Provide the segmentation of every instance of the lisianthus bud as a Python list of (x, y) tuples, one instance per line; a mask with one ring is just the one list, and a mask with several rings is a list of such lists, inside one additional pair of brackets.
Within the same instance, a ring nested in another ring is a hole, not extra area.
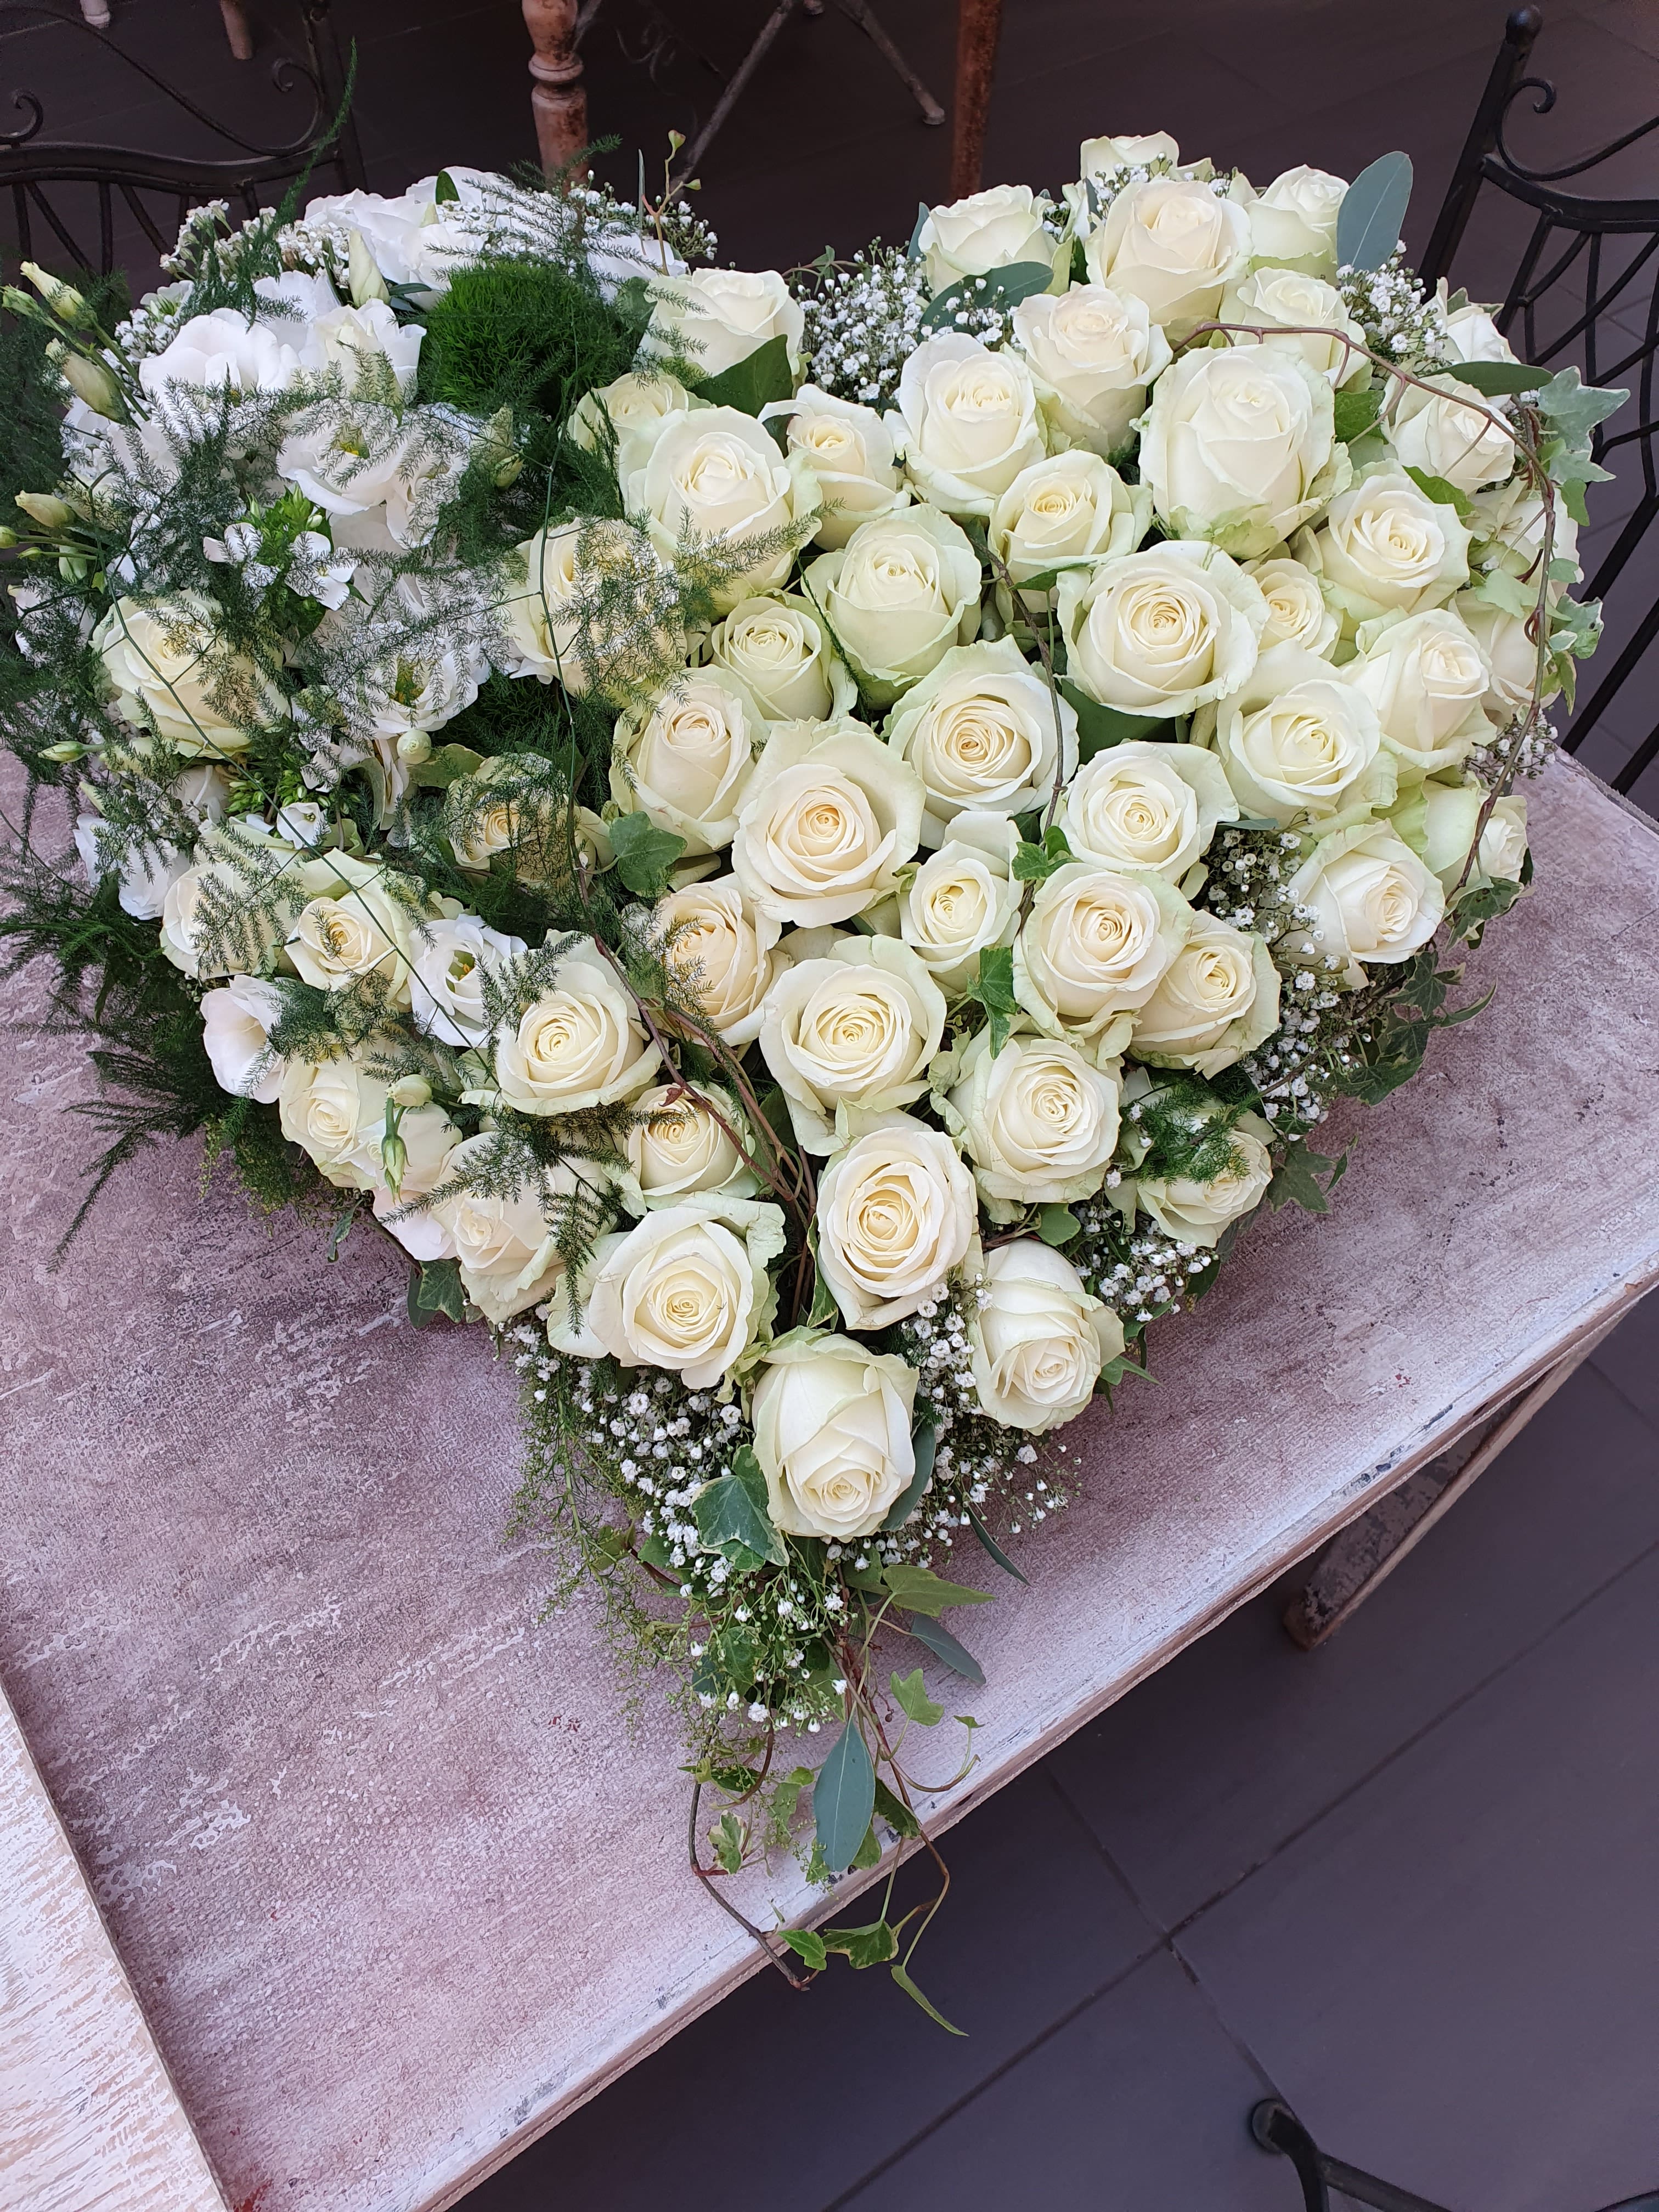
[(430, 1084), (426, 1079), (416, 1073), (401, 1078), (391, 1086), (390, 1097), (398, 1108), (413, 1109), (430, 1103), (432, 1095)]
[(124, 418), (118, 388), (108, 369), (81, 355), (69, 354), (61, 364), (63, 375), (76, 395), (94, 411), (114, 421)]
[(395, 1197), (399, 1193), (408, 1159), (406, 1145), (395, 1127), (388, 1127), (380, 1140), (380, 1152), (386, 1184)]
[(388, 301), (390, 297), (388, 287), (360, 231), (354, 228), (349, 234), (349, 285), (353, 305), (360, 308), (376, 300)]
[(87, 749), (75, 741), (63, 741), (44, 750), (42, 757), (57, 763), (69, 764), (82, 757)]
[(54, 495), (27, 492), (15, 494), (15, 504), (33, 520), (46, 530), (58, 531), (65, 528), (73, 519), (73, 511), (64, 500)]
[(91, 327), (94, 318), (84, 297), (76, 289), (29, 261), (20, 264), (21, 273), (32, 283), (55, 314), (73, 327)]

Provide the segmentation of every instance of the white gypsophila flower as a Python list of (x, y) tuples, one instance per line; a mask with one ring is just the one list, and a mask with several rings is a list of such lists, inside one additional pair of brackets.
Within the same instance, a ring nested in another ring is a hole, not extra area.
[(252, 976), (233, 976), (227, 984), (206, 991), (202, 996), (203, 1043), (217, 1082), (228, 1092), (265, 1104), (277, 1102), (284, 1066), (269, 1048), (269, 1032), (282, 1011), (282, 996), (276, 985)]
[(921, 497), (947, 514), (988, 516), (997, 497), (1026, 468), (1044, 456), (1046, 441), (1030, 372), (1018, 355), (993, 352), (978, 340), (955, 331), (927, 338), (908, 358), (900, 380), (897, 410), (888, 418), (907, 473)]
[(808, 382), (791, 399), (769, 403), (760, 410), (760, 421), (784, 420), (787, 450), (799, 455), (813, 476), (820, 496), (821, 517), (814, 542), (829, 550), (842, 548), (860, 524), (908, 505), (911, 495), (902, 479), (891, 428), (876, 410), (823, 391)]
[(410, 1003), (412, 1018), (418, 1030), (459, 1049), (484, 1048), (494, 1036), (494, 1024), (485, 1005), (483, 986), (487, 973), (497, 975), (512, 962), (525, 956), (526, 941), (489, 928), (478, 917), (464, 911), (422, 922), (414, 938), (410, 962)]
[(975, 1383), (980, 1407), (990, 1419), (1029, 1433), (1042, 1433), (1076, 1418), (1090, 1403), (1103, 1367), (1124, 1350), (1124, 1332), (1117, 1313), (1086, 1290), (1077, 1271), (1064, 1255), (1034, 1238), (1021, 1238), (995, 1249), (987, 1256), (983, 1297), (976, 1304), (970, 1322)]
[(1132, 445), (1133, 423), (1146, 405), (1147, 391), (1171, 361), (1170, 343), (1141, 298), (1089, 283), (1072, 286), (1064, 293), (1039, 295), (1019, 302), (1012, 312), (1012, 343), (1026, 362), (1051, 443), (1082, 447), (1109, 459)]
[(865, 725), (848, 720), (827, 723), (788, 723), (774, 725), (744, 799), (732, 852), (733, 874), (757, 914), (805, 926), (836, 924), (860, 914), (896, 889), (897, 872), (913, 857), (920, 842), (924, 797), (921, 778)]
[(777, 946), (781, 925), (775, 916), (751, 910), (735, 875), (673, 890), (658, 902), (653, 916), (653, 934), (672, 980), (727, 1046), (739, 1051), (758, 1036), (768, 993), (789, 959)]
[(1176, 884), (1208, 848), (1216, 825), (1237, 819), (1241, 810), (1215, 755), (1196, 745), (1129, 741), (1097, 754), (1067, 786), (1056, 821), (1073, 856), (1111, 866), (1148, 870)]
[(769, 1350), (753, 1394), (754, 1449), (768, 1487), (769, 1518), (785, 1533), (851, 1542), (878, 1529), (916, 1472), (911, 1426), (918, 1379), (915, 1369), (899, 1355), (880, 1355), (846, 1335), (813, 1332), (810, 1340), (780, 1343)]
[(820, 1270), (849, 1328), (881, 1328), (915, 1310), (965, 1259), (976, 1229), (975, 1182), (949, 1137), (896, 1112), (836, 1155), (819, 1181), (816, 1215)]
[(1158, 514), (1176, 538), (1210, 539), (1237, 556), (1261, 556), (1283, 541), (1346, 484), (1352, 470), (1347, 447), (1334, 438), (1332, 387), (1300, 355), (1249, 346), (1187, 354), (1160, 378), (1141, 428), (1140, 467)]
[(835, 638), (852, 661), (870, 698), (888, 705), (937, 666), (947, 651), (975, 636), (979, 628), (981, 575), (980, 561), (960, 525), (930, 506), (919, 505), (860, 526), (843, 549), (819, 556), (805, 569), (802, 588), (823, 614)]
[(721, 670), (708, 669), (683, 676), (650, 704), (624, 713), (617, 724), (610, 775), (611, 795), (623, 813), (643, 812), (659, 827), (684, 839), (687, 854), (696, 857), (720, 851), (736, 836), (738, 812), (769, 726), (743, 683)]
[(921, 841), (930, 846), (945, 842), (955, 818), (965, 811), (1014, 816), (1048, 805), (1058, 781), (1065, 783), (1075, 769), (1078, 744), (1076, 711), (1028, 664), (1012, 638), (949, 648), (931, 671), (908, 690), (885, 724), (889, 748), (919, 778), (926, 798)]
[(854, 935), (830, 944), (823, 957), (802, 957), (777, 978), (765, 1000), (759, 1039), (763, 1057), (785, 1096), (797, 1141), (808, 1152), (827, 1156), (869, 1119), (913, 1103), (927, 1088), (928, 1067), (940, 1045), (946, 1013), (944, 994), (915, 951), (897, 939)]

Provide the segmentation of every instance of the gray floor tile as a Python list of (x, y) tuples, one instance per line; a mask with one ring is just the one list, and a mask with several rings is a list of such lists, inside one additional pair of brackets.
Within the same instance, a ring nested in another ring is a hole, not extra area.
[(1592, 1355), (1593, 1364), (1647, 1419), (1659, 1426), (1659, 1293), (1646, 1297), (1613, 1334)]

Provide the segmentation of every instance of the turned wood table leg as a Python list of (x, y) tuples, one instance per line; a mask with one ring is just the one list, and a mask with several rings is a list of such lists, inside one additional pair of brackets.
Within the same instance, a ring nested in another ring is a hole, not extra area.
[(1002, 0), (958, 0), (957, 64), (952, 131), (951, 198), (963, 198), (980, 190), (985, 134), (1002, 12)]
[(522, 11), (534, 50), (528, 67), (532, 79), (532, 104), (542, 167), (549, 174), (565, 167), (583, 152), (587, 142), (586, 94), (577, 45), (578, 0), (522, 0)]
[(254, 53), (253, 34), (242, 0), (219, 0), (220, 9), (231, 52), (235, 59), (244, 62), (251, 60)]

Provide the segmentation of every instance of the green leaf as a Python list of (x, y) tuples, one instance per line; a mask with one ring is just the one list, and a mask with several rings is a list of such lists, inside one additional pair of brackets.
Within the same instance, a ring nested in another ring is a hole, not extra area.
[(1583, 386), (1577, 368), (1569, 368), (1554, 375), (1540, 390), (1538, 409), (1559, 434), (1572, 446), (1587, 441), (1596, 424), (1613, 414), (1630, 398), (1627, 391)]
[(823, 1931), (825, 1950), (843, 1954), (855, 1969), (860, 1970), (896, 1959), (898, 1948), (896, 1933), (884, 1918), (866, 1927), (826, 1929)]
[(440, 172), (436, 179), (434, 189), (434, 204), (440, 205), (459, 201), (459, 190), (447, 170)]
[(850, 1870), (866, 1870), (878, 1864), (882, 1855), (882, 1846), (877, 1835), (872, 1821), (851, 1863)]
[(902, 1965), (896, 1963), (890, 1968), (892, 1978), (897, 1985), (935, 2022), (953, 2036), (965, 2037), (965, 2032), (957, 2027), (941, 2014), (914, 1982)]
[(901, 1528), (920, 1503), (932, 1478), (938, 1436), (933, 1425), (919, 1425), (912, 1435), (916, 1472), (881, 1524), (882, 1532)]
[(867, 1748), (854, 1721), (847, 1722), (814, 1781), (813, 1804), (817, 1840), (830, 1871), (839, 1874), (849, 1868), (870, 1826), (874, 1807), (875, 1775)]
[(894, 1670), (890, 1676), (890, 1686), (896, 1702), (908, 1717), (919, 1726), (932, 1728), (943, 1717), (944, 1707), (927, 1697), (921, 1670), (918, 1668), (904, 1677)]
[(727, 1874), (736, 1874), (741, 1868), (744, 1838), (741, 1825), (730, 1811), (725, 1813), (710, 1831), (709, 1837), (718, 1863)]
[(707, 1484), (693, 1502), (692, 1511), (704, 1547), (726, 1553), (728, 1545), (738, 1545), (775, 1566), (787, 1564), (781, 1540), (768, 1516), (766, 1481), (751, 1450), (746, 1447), (735, 1456), (732, 1473)]
[(426, 1326), (434, 1316), (441, 1313), (458, 1324), (465, 1321), (465, 1296), (459, 1275), (459, 1263), (452, 1258), (422, 1264), (410, 1280), (408, 1304), (409, 1317), (416, 1328)]
[(1486, 884), (1466, 889), (1454, 902), (1446, 917), (1452, 938), (1474, 947), (1480, 945), (1486, 921), (1506, 913), (1521, 896), (1522, 885), (1513, 879), (1497, 879)]
[(1101, 1380), (1109, 1390), (1127, 1378), (1132, 1377), (1155, 1383), (1160, 1379), (1139, 1361), (1120, 1354), (1107, 1363), (1101, 1371)]
[[(1269, 1203), (1275, 1211), (1287, 1203), (1294, 1203), (1310, 1213), (1322, 1214), (1330, 1212), (1328, 1194), (1346, 1169), (1347, 1153), (1332, 1158), (1311, 1150), (1304, 1141), (1291, 1145), (1268, 1190)], [(1321, 1173), (1329, 1171), (1322, 1186), (1318, 1178)]]
[(814, 1260), (815, 1267), (813, 1295), (807, 1319), (807, 1327), (814, 1328), (820, 1328), (839, 1319), (840, 1310), (837, 1300), (817, 1262), (816, 1243), (814, 1238)]
[(823, 1936), (815, 1930), (784, 1929), (777, 1931), (780, 1940), (816, 1972), (823, 1971), (827, 1964), (827, 1948)]
[(446, 788), (458, 778), (475, 773), (482, 766), (483, 756), (460, 744), (448, 743), (435, 750), (427, 760), (415, 767), (410, 775), (410, 783), (420, 788)]
[(1382, 395), (1376, 390), (1336, 392), (1334, 400), (1334, 421), (1335, 439), (1346, 444), (1355, 442), (1371, 430), (1379, 418)]
[(921, 1824), (910, 1810), (885, 1784), (878, 1778), (876, 1788), (876, 1810), (896, 1835), (906, 1839), (913, 1839), (921, 1835)]
[(1029, 1580), (1007, 1556), (991, 1536), (976, 1511), (970, 1505), (967, 1510), (970, 1523), (980, 1543), (988, 1554), (1009, 1576), (1029, 1587)]
[(907, 249), (907, 258), (914, 261), (920, 258), (920, 240), (921, 232), (928, 219), (931, 211), (926, 203), (919, 203), (917, 216)]
[(1099, 752), (1126, 741), (1152, 738), (1171, 729), (1169, 718), (1152, 718), (1133, 715), (1091, 699), (1068, 679), (1060, 678), (1056, 685), (1061, 696), (1073, 708), (1078, 716), (1080, 762), (1086, 763)]
[(1341, 204), (1338, 219), (1336, 250), (1338, 264), (1358, 270), (1372, 270), (1382, 267), (1400, 243), (1412, 190), (1413, 168), (1407, 155), (1396, 151), (1383, 156), (1364, 169), (1351, 183)]
[[(1012, 866), (1012, 875), (1017, 881), (1042, 883), (1074, 858), (1063, 831), (1053, 823), (1045, 830), (1041, 846), (1024, 842), (1016, 849)], [(1012, 951), (1010, 948), (1010, 969), (1012, 975)]]
[(1547, 373), (1522, 362), (1482, 361), (1452, 364), (1449, 372), (1458, 380), (1486, 397), (1500, 397), (1538, 390), (1547, 380)]
[(1066, 1206), (1058, 1204), (1046, 1204), (1041, 1208), (1037, 1224), (1039, 1237), (1048, 1245), (1060, 1247), (1073, 1240), (1080, 1231), (1081, 1224), (1078, 1218)]
[(774, 1786), (771, 1795), (773, 1814), (780, 1826), (787, 1827), (795, 1816), (802, 1790), (810, 1789), (815, 1778), (812, 1769), (798, 1765)]
[(902, 1624), (902, 1631), (921, 1643), (951, 1671), (977, 1686), (983, 1686), (986, 1679), (982, 1668), (968, 1650), (937, 1621), (921, 1615)]
[(920, 331), (929, 335), (951, 325), (958, 309), (971, 307), (1005, 310), (1030, 297), (1046, 292), (1054, 280), (1053, 265), (1041, 262), (1024, 262), (988, 271), (983, 278), (966, 277), (946, 288), (935, 297), (921, 319)]
[(793, 383), (786, 338), (780, 334), (722, 372), (696, 385), (697, 394), (713, 405), (730, 407), (757, 417), (766, 404), (793, 397)]
[(1431, 501), (1453, 507), (1460, 518), (1466, 518), (1474, 512), (1473, 504), (1468, 496), (1444, 478), (1430, 474), (1416, 467), (1407, 465), (1405, 471)]
[(909, 1612), (935, 1617), (949, 1607), (962, 1604), (981, 1604), (994, 1601), (993, 1595), (945, 1581), (928, 1569), (911, 1565), (891, 1565), (884, 1569), (883, 1582), (896, 1602)]
[(685, 849), (686, 839), (658, 827), (644, 811), (622, 815), (607, 826), (619, 876), (625, 887), (641, 897), (653, 899), (664, 895), (669, 868)]

